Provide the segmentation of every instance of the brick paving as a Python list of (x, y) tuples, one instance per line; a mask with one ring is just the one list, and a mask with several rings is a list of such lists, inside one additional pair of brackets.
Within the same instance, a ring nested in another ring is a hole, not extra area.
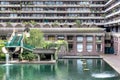
[(105, 62), (106, 61), (113, 69), (114, 67), (114, 71), (115, 69), (120, 75), (120, 55), (101, 55), (101, 56)]

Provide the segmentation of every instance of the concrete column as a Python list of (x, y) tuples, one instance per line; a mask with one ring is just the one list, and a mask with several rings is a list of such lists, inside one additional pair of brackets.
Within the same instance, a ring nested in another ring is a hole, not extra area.
[(86, 36), (87, 35), (83, 36), (83, 53), (86, 53), (86, 47), (87, 43)]
[(77, 43), (76, 40), (77, 42), (76, 36), (77, 35), (73, 35), (73, 47), (74, 55), (77, 55)]
[(104, 43), (105, 39), (105, 36), (103, 36), (101, 37), (102, 41), (102, 45), (101, 43), (102, 47), (102, 54), (106, 53), (105, 52), (105, 41)]
[(95, 55), (96, 53), (96, 37), (97, 36), (93, 35), (93, 51), (92, 51)]
[(51, 60), (53, 60), (53, 54), (51, 54)]
[(57, 35), (55, 35), (55, 41), (57, 41)]
[(37, 54), (38, 58), (38, 61), (40, 61), (40, 56), (41, 55)]
[(64, 40), (67, 40), (67, 35), (65, 33), (64, 38), (65, 36)]
[(48, 35), (45, 34), (44, 38), (45, 36), (45, 40), (48, 40)]
[(120, 37), (118, 37), (118, 53), (117, 53), (119, 56), (120, 52)]
[(9, 60), (13, 61), (13, 57), (12, 53), (8, 54), (11, 56), (8, 58), (12, 58)]

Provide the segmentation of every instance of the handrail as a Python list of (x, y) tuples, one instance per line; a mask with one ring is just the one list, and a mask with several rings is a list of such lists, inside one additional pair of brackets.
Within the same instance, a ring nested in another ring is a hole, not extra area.
[(32, 46), (27, 44), (23, 43), (24, 35), (20, 36), (16, 35), (14, 35), (12, 41), (11, 39), (10, 43), (6, 42), (8, 43), (4, 46), (9, 47), (19, 47), (17, 46), (24, 48), (28, 50), (33, 51), (34, 48), (36, 48)]

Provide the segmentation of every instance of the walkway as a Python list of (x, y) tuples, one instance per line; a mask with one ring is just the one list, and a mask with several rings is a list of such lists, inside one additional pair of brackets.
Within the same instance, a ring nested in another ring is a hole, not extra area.
[(103, 55), (100, 57), (102, 57), (104, 61), (105, 61), (113, 68), (120, 74), (120, 55)]

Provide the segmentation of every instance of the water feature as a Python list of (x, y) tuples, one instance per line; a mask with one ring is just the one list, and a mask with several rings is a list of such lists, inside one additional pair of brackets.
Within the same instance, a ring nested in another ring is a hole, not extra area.
[(93, 72), (92, 77), (99, 78), (110, 78), (118, 76), (118, 74), (111, 72), (103, 72), (101, 73), (94, 73)]
[(6, 65), (10, 64), (9, 63), (9, 54), (8, 53), (4, 55), (6, 55)]
[[(15, 64), (7, 67), (3, 67), (1, 63), (0, 68), (0, 79), (3, 80), (120, 80), (120, 75), (114, 70), (106, 63), (103, 60), (99, 59), (87, 59), (85, 62), (87, 63), (83, 65), (83, 61), (80, 60), (82, 59), (60, 59), (62, 60), (57, 60), (59, 61), (55, 64)], [(84, 68), (88, 68), (90, 70), (85, 71), (84, 72)]]
[(8, 66), (13, 65), (8, 62), (10, 62), (9, 59), (9, 54), (7, 53), (5, 54), (6, 60), (5, 61), (6, 63), (2, 65), (4, 66)]

